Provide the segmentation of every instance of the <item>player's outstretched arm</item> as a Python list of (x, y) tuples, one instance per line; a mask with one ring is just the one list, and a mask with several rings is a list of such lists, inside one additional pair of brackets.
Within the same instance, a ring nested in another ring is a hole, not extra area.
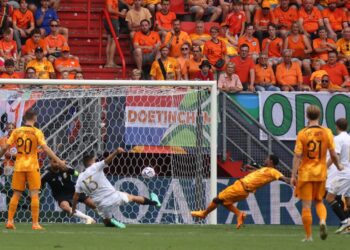
[(42, 145), (42, 148), (45, 153), (52, 159), (57, 162), (58, 166), (63, 170), (66, 170), (66, 166), (65, 162), (60, 159), (51, 149), (50, 147), (45, 144), (46, 145)]
[(117, 154), (123, 153), (126, 151), (123, 148), (119, 147), (117, 149), (106, 158), (104, 160), (107, 165), (111, 163)]
[(76, 192), (75, 192), (73, 196), (72, 206), (72, 210), (71, 215), (73, 215), (75, 213), (78, 201), (80, 194)]
[(332, 159), (332, 161), (335, 165), (339, 171), (341, 171), (345, 168), (344, 167), (339, 161), (339, 158), (337, 154), (334, 149), (333, 149), (329, 151), (331, 159)]
[(279, 178), (279, 180), (284, 182), (288, 184), (291, 184), (291, 178), (290, 178), (283, 176)]

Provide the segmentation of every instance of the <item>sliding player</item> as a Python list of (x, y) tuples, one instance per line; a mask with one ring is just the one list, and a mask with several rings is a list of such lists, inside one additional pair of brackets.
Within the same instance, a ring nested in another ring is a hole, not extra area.
[[(68, 214), (72, 214), (72, 208), (71, 208), (73, 196), (75, 189), (75, 183), (72, 179), (73, 176), (77, 176), (79, 173), (72, 168), (68, 168), (67, 170), (63, 171), (58, 167), (57, 163), (53, 160), (51, 160), (51, 166), (44, 173), (41, 177), (42, 186), (43, 188), (46, 182), (50, 187), (54, 198), (57, 202), (60, 208)], [(94, 219), (78, 210), (77, 209), (73, 215), (74, 216), (84, 220), (86, 224), (92, 224), (96, 223)], [(97, 209), (91, 198), (86, 196), (85, 194), (80, 194), (78, 201), (84, 203), (92, 209)]]
[(250, 173), (241, 179), (237, 180), (231, 185), (223, 190), (218, 195), (209, 205), (206, 210), (194, 211), (190, 212), (192, 216), (197, 217), (203, 219), (211, 212), (216, 209), (219, 204), (223, 205), (227, 209), (232, 212), (237, 216), (237, 223), (236, 228), (239, 229), (243, 224), (246, 217), (246, 213), (242, 212), (235, 206), (233, 204), (239, 201), (246, 199), (250, 193), (255, 192), (259, 188), (271, 182), (276, 180), (280, 180), (289, 183), (289, 179), (277, 170), (275, 168), (279, 161), (278, 157), (274, 155), (269, 155), (266, 159), (263, 167)]
[[(337, 136), (334, 137), (335, 146), (335, 150), (338, 155), (340, 162), (344, 167), (344, 171), (338, 171), (334, 168), (330, 167), (328, 171), (328, 175), (326, 184), (327, 192), (326, 199), (329, 204), (334, 212), (341, 221), (341, 226), (334, 233), (340, 233), (344, 231), (350, 227), (350, 220), (348, 216), (344, 210), (343, 205), (341, 199), (337, 199), (337, 195), (338, 197), (344, 196), (346, 203), (348, 208), (350, 205), (350, 136), (347, 132), (348, 124), (347, 120), (345, 118), (341, 118), (336, 121)], [(327, 163), (328, 167), (333, 163), (330, 159)], [(335, 174), (330, 174), (332, 170)]]
[(114, 219), (113, 215), (116, 210), (117, 206), (125, 204), (129, 202), (135, 202), (142, 205), (152, 205), (160, 207), (161, 205), (156, 194), (152, 193), (151, 192), (150, 199), (145, 197), (132, 195), (124, 192), (117, 191), (107, 179), (103, 171), (112, 161), (116, 155), (125, 152), (123, 148), (117, 148), (115, 151), (102, 161), (96, 162), (95, 156), (92, 153), (83, 157), (83, 163), (86, 168), (86, 170), (80, 174), (77, 181), (73, 198), (73, 213), (75, 213), (78, 200), (81, 193), (84, 193), (92, 198), (98, 210), (104, 219), (102, 220), (106, 226), (114, 226), (120, 228), (125, 228), (124, 224)]
[(55, 160), (60, 168), (65, 169), (65, 163), (57, 157), (55, 153), (47, 146), (43, 132), (34, 126), (37, 121), (37, 113), (31, 109), (27, 111), (23, 117), (24, 122), (24, 126), (15, 129), (12, 133), (5, 146), (0, 151), (0, 159), (11, 145), (15, 145), (17, 149), (14, 171), (12, 182), (13, 195), (9, 204), (8, 219), (6, 226), (9, 229), (15, 229), (14, 220), (14, 216), (17, 209), (18, 203), (25, 188), (27, 183), (30, 191), (31, 199), (32, 225), (32, 230), (39, 230), (43, 229), (39, 224), (39, 190), (41, 186), (40, 174), (38, 158), (38, 147), (40, 146), (43, 150), (51, 159)]
[(312, 221), (311, 206), (313, 201), (315, 201), (316, 212), (320, 220), (320, 238), (324, 241), (327, 237), (327, 230), (326, 223), (327, 211), (322, 200), (325, 194), (325, 186), (327, 175), (327, 164), (326, 159), (328, 149), (333, 162), (340, 171), (344, 167), (339, 163), (335, 148), (333, 135), (330, 129), (319, 126), (320, 110), (316, 105), (311, 105), (307, 107), (306, 114), (308, 121), (308, 126), (298, 132), (294, 153), (291, 183), (296, 187), (295, 194), (302, 202), (302, 220), (306, 235), (302, 242), (312, 241)]

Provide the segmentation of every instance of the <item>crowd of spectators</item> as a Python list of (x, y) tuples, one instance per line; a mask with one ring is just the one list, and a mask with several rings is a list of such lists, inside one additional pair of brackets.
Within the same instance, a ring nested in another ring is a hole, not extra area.
[[(169, 80), (206, 80), (217, 79), (219, 88), (228, 92), (247, 91), (348, 91), (350, 87), (348, 69), (350, 65), (350, 0), (197, 0), (184, 0), (184, 7), (193, 22), (184, 22), (183, 13), (175, 13), (171, 11), (171, 1), (167, 0), (144, 1), (140, 0), (119, 0), (119, 6), (127, 6), (126, 21), (129, 27), (133, 53), (137, 68), (137, 72), (141, 73), (140, 79)], [(117, 0), (109, 0), (108, 2), (116, 4)], [(322, 83), (328, 80), (328, 84)], [(120, 15), (119, 20), (124, 18)]]
[[(70, 54), (70, 49), (68, 43), (68, 29), (61, 26), (57, 13), (57, 9), (61, 0), (17, 0), (19, 1), (0, 0), (0, 64), (1, 78), (17, 78), (40, 79), (83, 79), (82, 72), (78, 58)], [(0, 89), (13, 89), (18, 87), (18, 85), (4, 84)]]

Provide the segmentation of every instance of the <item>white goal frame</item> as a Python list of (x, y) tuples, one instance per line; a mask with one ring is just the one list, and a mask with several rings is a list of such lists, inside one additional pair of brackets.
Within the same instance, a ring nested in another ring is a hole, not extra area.
[[(211, 149), (210, 154), (210, 200), (217, 196), (217, 119), (218, 106), (217, 103), (217, 97), (218, 93), (216, 81), (167, 81), (141, 80), (137, 81), (133, 80), (74, 80), (52, 79), (0, 79), (0, 85), (7, 84), (30, 85), (71, 85), (78, 86), (76, 85), (98, 86), (102, 87), (125, 86), (149, 86), (186, 87), (210, 87), (211, 118), (210, 123), (211, 128), (210, 131), (211, 135), (210, 144)], [(217, 213), (215, 209), (210, 215), (208, 220), (209, 224), (217, 224)]]

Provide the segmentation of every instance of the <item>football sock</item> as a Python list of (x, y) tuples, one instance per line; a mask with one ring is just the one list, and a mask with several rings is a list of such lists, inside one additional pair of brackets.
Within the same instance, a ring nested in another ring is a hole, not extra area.
[(73, 215), (73, 216), (83, 219), (88, 220), (86, 219), (90, 219), (90, 216), (86, 215), (80, 211), (78, 210), (76, 210), (74, 214)]
[(31, 198), (31, 206), (32, 220), (33, 224), (37, 224), (39, 221), (39, 199), (38, 195), (33, 195)]
[(208, 207), (204, 212), (205, 216), (206, 216), (211, 212), (216, 209), (217, 205), (216, 203), (212, 202), (211, 202)]
[(311, 237), (312, 233), (312, 227), (311, 229), (312, 223), (312, 218), (311, 209), (309, 208), (303, 208), (302, 211), (302, 220), (304, 227), (305, 233), (306, 231), (306, 236), (307, 238)]
[(144, 202), (141, 204), (146, 205), (157, 205), (157, 202), (155, 201), (150, 200), (149, 198), (143, 197), (144, 198)]
[(322, 201), (318, 201), (317, 203), (316, 201), (315, 208), (316, 208), (316, 212), (320, 220), (320, 221), (324, 221), (325, 223), (327, 216), (327, 211), (325, 206), (323, 202)]
[(241, 215), (240, 214), (240, 210), (236, 207), (233, 205), (224, 205), (228, 210), (232, 212), (237, 216)]
[(15, 195), (13, 195), (10, 201), (8, 215), (8, 221), (11, 221), (12, 222), (14, 218), (14, 216), (16, 212), (19, 200), (19, 197)]
[(337, 202), (338, 200), (338, 203), (342, 206), (340, 207), (344, 210), (345, 205), (343, 199), (344, 198), (340, 195), (337, 195), (335, 199)]
[(347, 217), (343, 209), (341, 204), (336, 200), (333, 200), (330, 204), (330, 205), (332, 208), (332, 209), (339, 219), (340, 221), (344, 221)]

